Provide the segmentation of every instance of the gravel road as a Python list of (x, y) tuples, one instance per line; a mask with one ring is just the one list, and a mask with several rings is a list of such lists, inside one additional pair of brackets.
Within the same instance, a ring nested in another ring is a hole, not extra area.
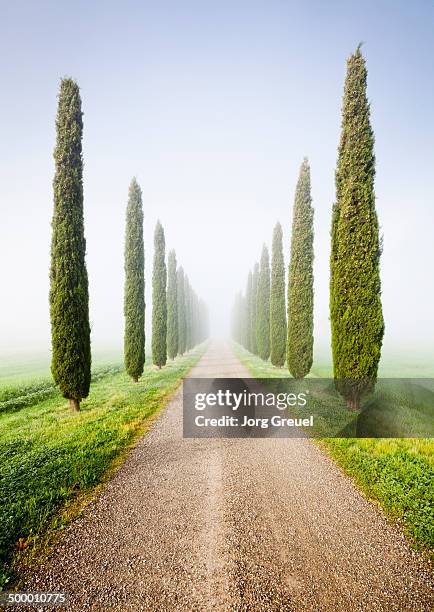
[[(389, 524), (382, 514), (320, 450), (307, 439), (182, 439), (182, 393), (180, 389), (110, 482), (68, 530), (47, 565), (30, 580), (26, 590), (65, 590), (71, 599), (67, 610), (76, 611), (262, 611), (376, 611), (431, 611), (434, 585), (427, 561), (412, 550), (398, 528)], [(214, 343), (190, 375), (196, 377), (246, 377), (250, 376), (226, 345)]]

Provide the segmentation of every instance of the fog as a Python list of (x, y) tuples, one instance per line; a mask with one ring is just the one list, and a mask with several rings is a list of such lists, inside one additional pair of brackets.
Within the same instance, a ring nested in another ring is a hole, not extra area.
[(129, 182), (134, 174), (142, 187), (145, 223), (147, 330), (151, 320), (151, 284), (154, 225), (159, 218), (165, 229), (167, 251), (174, 248), (197, 293), (208, 303), (213, 335), (228, 335), (233, 294), (245, 287), (248, 271), (259, 258), (263, 241), (270, 245), (273, 226), (279, 220), (283, 225), (287, 262), (294, 191), (301, 159), (307, 155), (311, 165), (313, 203), (315, 210), (315, 347), (326, 354), (330, 343), (328, 312), (329, 235), (346, 58), (362, 39), (369, 69), (368, 90), (376, 139), (378, 213), (384, 240), (382, 263), (383, 306), (386, 326), (385, 351), (403, 350), (409, 353), (429, 349), (434, 341), (432, 263), (434, 259), (434, 190), (432, 176), (434, 165), (434, 85), (426, 79), (434, 73), (433, 8), (421, 4), (415, 13), (404, 2), (397, 14), (387, 2), (379, 12), (377, 3), (332, 5), (327, 10), (319, 3), (300, 3), (297, 9), (277, 2), (253, 4), (220, 3), (212, 9), (196, 3), (125, 3), (94, 6), (28, 2), (4, 8), (0, 29), (2, 68), (0, 178), (2, 286), (0, 308), (0, 353), (49, 350), (48, 280), (56, 101), (60, 76), (74, 76), (81, 87), (84, 115), (84, 158), (85, 228), (91, 303), (92, 341), (94, 348), (121, 349), (123, 333), (123, 250), (125, 211)]

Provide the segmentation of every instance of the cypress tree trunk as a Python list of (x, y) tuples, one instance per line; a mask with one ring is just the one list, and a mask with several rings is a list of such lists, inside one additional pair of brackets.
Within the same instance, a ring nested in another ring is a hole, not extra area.
[(178, 353), (178, 315), (177, 292), (177, 272), (176, 268), (177, 264), (175, 251), (173, 250), (169, 252), (168, 263), (168, 275), (167, 298), (167, 311), (168, 315), (167, 320), (167, 351), (170, 359), (174, 359)]
[(177, 273), (177, 301), (178, 323), (178, 353), (182, 356), (186, 350), (186, 321), (185, 298), (185, 281), (183, 268), (179, 266)]
[(51, 261), (50, 276), (50, 292), (49, 296), (52, 340), (52, 360), (51, 369), (54, 380), (64, 397), (69, 399), (72, 410), (79, 410), (81, 399), (88, 396), (91, 377), (91, 361), (88, 280), (85, 259), (86, 244), (84, 234), (83, 203), (83, 187), (82, 138), (83, 126), (80, 94), (78, 85), (70, 78), (62, 80), (60, 90), (56, 123), (57, 139), (54, 155), (55, 163), (55, 175), (53, 183), (54, 195), (54, 209), (52, 221)]
[(254, 355), (258, 353), (257, 345), (256, 330), (257, 323), (256, 319), (257, 311), (257, 294), (258, 290), (259, 270), (259, 264), (256, 262), (253, 270), (252, 281), (251, 318), (250, 323), (251, 345), (251, 350)]
[(153, 294), (152, 331), (152, 347), (153, 363), (160, 368), (166, 364), (167, 356), (167, 313), (166, 290), (166, 284), (167, 276), (165, 260), (165, 240), (163, 227), (158, 220), (155, 230), (154, 239), (153, 285)]
[(282, 367), (285, 363), (286, 343), (286, 323), (285, 282), (285, 272), (282, 241), (283, 237), (282, 228), (280, 223), (276, 223), (273, 234), (272, 251), (271, 286), (270, 295), (270, 355), (272, 364), (278, 367)]
[(257, 306), (257, 322), (256, 333), (258, 352), (258, 356), (264, 360), (268, 360), (270, 353), (270, 276), (269, 255), (267, 247), (264, 244), (260, 262), (260, 267), (258, 283)]
[(336, 386), (347, 402), (349, 408), (355, 410), (359, 408), (362, 395), (374, 387), (380, 358), (384, 327), (381, 300), (380, 265), (381, 246), (375, 202), (374, 187), (375, 170), (374, 137), (370, 122), (370, 109), (366, 93), (367, 71), (359, 46), (356, 51), (348, 60), (342, 111), (342, 125), (336, 174), (336, 201), (333, 208), (331, 235), (332, 241), (331, 258), (330, 305), (333, 361)]
[(124, 301), (124, 316), (125, 320), (124, 339), (124, 359), (126, 371), (133, 381), (137, 382), (143, 372), (145, 360), (145, 333), (144, 262), (143, 219), (142, 193), (137, 181), (133, 178), (130, 185), (126, 217), (124, 264), (125, 274)]
[(252, 335), (251, 330), (252, 308), (252, 300), (253, 280), (252, 273), (253, 272), (249, 271), (246, 289), (246, 293), (245, 316), (245, 347), (248, 351), (252, 352)]
[(314, 235), (313, 228), (313, 213), (311, 196), (310, 168), (306, 157), (301, 166), (296, 189), (293, 213), (291, 248), (291, 253), (288, 277), (288, 320), (287, 361), (288, 369), (295, 379), (300, 379), (307, 375), (311, 368), (313, 360), (313, 306), (314, 302), (313, 279), (313, 261), (314, 257), (313, 242)]

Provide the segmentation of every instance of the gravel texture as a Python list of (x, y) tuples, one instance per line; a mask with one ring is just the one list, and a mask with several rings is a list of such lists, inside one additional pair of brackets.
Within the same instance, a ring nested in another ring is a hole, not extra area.
[[(25, 590), (69, 592), (71, 611), (265, 611), (368, 611), (383, 612), (433, 610), (433, 583), (428, 562), (412, 549), (398, 528), (388, 523), (385, 517), (319, 449), (307, 439), (182, 439), (182, 393), (180, 389), (110, 482), (67, 531), (46, 566), (30, 579)], [(214, 343), (190, 375), (196, 377), (250, 377), (226, 345)]]

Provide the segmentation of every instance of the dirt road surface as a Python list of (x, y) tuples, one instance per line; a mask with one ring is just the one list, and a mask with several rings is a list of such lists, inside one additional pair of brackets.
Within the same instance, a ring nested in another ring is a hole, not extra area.
[[(182, 439), (182, 393), (180, 389), (110, 482), (68, 530), (47, 566), (31, 579), (27, 589), (68, 592), (70, 611), (253, 611), (376, 611), (431, 611), (433, 581), (426, 561), (411, 549), (399, 529), (389, 524), (385, 517), (319, 449), (307, 439)], [(225, 344), (212, 343), (190, 377), (249, 377), (248, 373)]]

